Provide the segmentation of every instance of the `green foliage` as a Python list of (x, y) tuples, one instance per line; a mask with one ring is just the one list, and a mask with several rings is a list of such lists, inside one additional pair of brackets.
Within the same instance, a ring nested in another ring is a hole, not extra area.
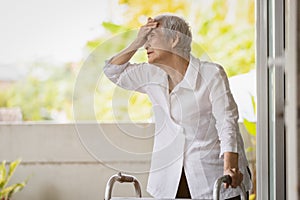
[(23, 80), (17, 82), (4, 91), (0, 98), (1, 106), (6, 107), (20, 107), (22, 111), (24, 120), (28, 121), (45, 120), (51, 120), (51, 111), (55, 110), (59, 111), (65, 109), (67, 110), (71, 105), (72, 97), (72, 83), (74, 82), (75, 76), (70, 69), (69, 63), (62, 67), (58, 67), (50, 65), (46, 63), (34, 63), (31, 67), (29, 75)]
[(130, 29), (123, 26), (117, 25), (113, 23), (109, 22), (103, 22), (102, 25), (104, 28), (112, 33), (124, 32), (129, 30)]
[[(208, 9), (201, 9), (199, 6), (200, 13), (197, 18), (193, 20), (192, 28), (196, 34), (194, 34), (194, 42), (201, 44), (206, 53), (212, 61), (217, 62), (224, 66), (228, 75), (231, 76), (247, 72), (254, 68), (255, 61), (254, 40), (254, 26), (253, 21), (249, 21), (248, 13), (251, 8), (249, 5), (254, 4), (254, 1), (237, 1), (234, 9), (228, 5), (229, 1), (219, 0), (215, 0)], [(248, 5), (242, 14), (238, 12), (239, 8), (237, 7), (244, 7)]]
[[(63, 66), (57, 66), (44, 62), (33, 63), (27, 78), (18, 82), (5, 90), (0, 90), (0, 107), (21, 107), (25, 121), (46, 120), (51, 120), (53, 111), (66, 113), (68, 119), (72, 120), (72, 101), (79, 104), (80, 111), (79, 120), (87, 120), (112, 121), (116, 120), (129, 121), (149, 121), (152, 115), (151, 104), (147, 96), (138, 93), (134, 93), (117, 88), (102, 74), (101, 66), (105, 65), (104, 61), (126, 47), (135, 37), (140, 26), (146, 22), (148, 16), (152, 17), (164, 13), (172, 13), (183, 17), (190, 23), (193, 34), (192, 53), (198, 57), (220, 63), (225, 67), (227, 74), (231, 76), (247, 72), (254, 68), (255, 59), (254, 52), (254, 0), (233, 1), (227, 0), (215, 0), (209, 1), (199, 0), (155, 0), (151, 1), (129, 0), (119, 0), (119, 4), (127, 10), (121, 15), (125, 21), (122, 25), (107, 21), (102, 23), (102, 27), (106, 30), (106, 33), (87, 42), (85, 49), (87, 57), (76, 63), (68, 63)], [(142, 62), (146, 61), (145, 51), (141, 50), (133, 57), (133, 62)], [(95, 114), (87, 111), (84, 97), (93, 94), (93, 101), (88, 102), (94, 109)], [(73, 89), (79, 90), (79, 94), (73, 94)]]
[(256, 122), (251, 122), (245, 119), (244, 118), (244, 122), (243, 122), (246, 128), (247, 132), (253, 136), (256, 136)]
[[(152, 17), (166, 12), (176, 14), (182, 16), (191, 22), (191, 26), (193, 34), (192, 52), (195, 56), (217, 62), (224, 66), (228, 75), (231, 76), (247, 72), (254, 68), (255, 59), (254, 52), (254, 21), (253, 8), (254, 0), (247, 0), (242, 2), (237, 2), (237, 9), (231, 11), (227, 1), (221, 0), (213, 0), (207, 8), (202, 8), (203, 3), (190, 0), (188, 1), (158, 1), (120, 0), (119, 3), (126, 6), (127, 10), (124, 14), (124, 18), (128, 20), (125, 26), (106, 22), (102, 24), (112, 37), (105, 41), (100, 38), (94, 41), (98, 42), (89, 42), (87, 46), (92, 46), (98, 50), (97, 55), (101, 56), (106, 55), (101, 59), (97, 58), (99, 62), (104, 64), (104, 60), (118, 52), (125, 47), (136, 36), (136, 31), (129, 31), (130, 27), (137, 29), (146, 21), (147, 17)], [(125, 121), (131, 120), (136, 121), (142, 120), (146, 121), (151, 118), (151, 104), (145, 95), (127, 91), (117, 88), (109, 81), (104, 77), (102, 82), (98, 87), (96, 94), (97, 103), (95, 107), (97, 119), (101, 121), (107, 119)], [(146, 61), (145, 52), (140, 50), (133, 59), (133, 62), (141, 62)], [(233, 14), (234, 21), (225, 21), (230, 13)], [(239, 7), (245, 8), (245, 12), (239, 13)], [(139, 101), (132, 101), (129, 97), (134, 95), (134, 99), (139, 99)], [(111, 103), (105, 103), (106, 100)]]
[[(244, 122), (243, 122), (246, 128), (246, 129), (250, 135), (251, 134), (252, 136), (256, 136), (256, 122), (251, 122), (245, 119), (244, 118)], [(254, 112), (256, 115), (256, 105), (254, 97), (253, 98), (253, 95), (251, 99)]]
[(8, 107), (8, 101), (9, 97), (8, 96), (8, 92), (9, 88), (4, 89), (0, 90), (0, 107)]
[(6, 164), (6, 160), (5, 162), (4, 160), (0, 166), (0, 199), (3, 200), (1, 199), (5, 200), (10, 199), (13, 194), (23, 189), (27, 183), (27, 180), (22, 182), (18, 183), (8, 186), (7, 185), (9, 182), (17, 167), (20, 163), (21, 161), (19, 160), (13, 161), (15, 162), (10, 163), (8, 172), (7, 173)]
[[(123, 5), (127, 5), (127, 9), (123, 16), (128, 21), (127, 26), (137, 28), (146, 21), (147, 17), (152, 17), (164, 13), (173, 13), (187, 19), (190, 23), (193, 33), (193, 40), (192, 51), (194, 55), (208, 59), (219, 63), (225, 67), (228, 76), (231, 76), (247, 72), (254, 68), (255, 62), (254, 27), (254, 0), (237, 1), (233, 4), (229, 1), (219, 0), (215, 0), (207, 2), (203, 1), (195, 1), (191, 0), (183, 1), (178, 0), (176, 1), (161, 1), (157, 0), (153, 1), (125, 0), (127, 1), (120, 0), (119, 3)], [(115, 30), (114, 34), (120, 32)]]
[(127, 10), (123, 14), (125, 19), (127, 19), (127, 23), (129, 27), (134, 28), (136, 28), (146, 22), (147, 17), (154, 16), (163, 13), (172, 13), (183, 14), (187, 15), (190, 8), (190, 1), (180, 0), (163, 0), (165, 1), (157, 0), (148, 1), (132, 0), (119, 0), (119, 4), (122, 5), (126, 5)]

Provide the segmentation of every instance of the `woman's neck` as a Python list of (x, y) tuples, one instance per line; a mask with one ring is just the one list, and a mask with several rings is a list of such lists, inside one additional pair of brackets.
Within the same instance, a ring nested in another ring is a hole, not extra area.
[(166, 64), (159, 64), (159, 68), (160, 66), (168, 75), (169, 85), (169, 89), (172, 90), (177, 84), (183, 80), (183, 76), (184, 77), (188, 67), (189, 63), (189, 59), (184, 58), (177, 55), (171, 55)]

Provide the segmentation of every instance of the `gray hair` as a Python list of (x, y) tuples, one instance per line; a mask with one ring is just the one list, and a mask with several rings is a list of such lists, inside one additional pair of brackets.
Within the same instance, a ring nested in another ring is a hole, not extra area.
[(174, 49), (178, 51), (178, 53), (182, 54), (184, 57), (189, 58), (189, 57), (191, 50), (192, 34), (190, 28), (190, 27), (187, 22), (183, 19), (177, 16), (173, 15), (159, 15), (154, 18), (154, 20), (159, 22), (160, 25), (163, 29), (164, 34), (167, 38), (176, 39), (177, 36), (179, 40), (178, 43)]

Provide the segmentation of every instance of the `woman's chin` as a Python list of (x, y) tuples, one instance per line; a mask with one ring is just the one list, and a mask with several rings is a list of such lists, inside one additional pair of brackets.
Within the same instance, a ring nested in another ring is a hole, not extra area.
[(150, 58), (148, 58), (148, 63), (153, 64), (155, 62)]

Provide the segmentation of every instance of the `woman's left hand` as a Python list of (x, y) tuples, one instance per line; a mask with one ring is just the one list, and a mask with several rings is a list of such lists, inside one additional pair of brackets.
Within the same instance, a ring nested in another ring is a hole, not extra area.
[(230, 186), (234, 188), (238, 187), (242, 182), (243, 180), (243, 175), (239, 170), (235, 168), (230, 168), (232, 169), (229, 169), (225, 171), (224, 170), (224, 175), (230, 175), (232, 180), (231, 184), (230, 185), (226, 183), (225, 184), (225, 188), (228, 188)]

